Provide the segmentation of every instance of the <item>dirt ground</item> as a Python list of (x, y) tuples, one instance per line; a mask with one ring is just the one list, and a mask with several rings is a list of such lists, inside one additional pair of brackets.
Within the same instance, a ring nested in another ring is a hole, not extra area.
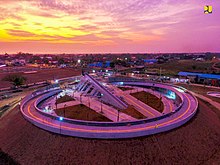
[(117, 87), (123, 91), (132, 90), (134, 88), (126, 87)]
[(215, 165), (220, 164), (220, 111), (214, 109), (209, 107), (204, 103), (200, 101), (199, 110), (196, 116), (189, 122), (183, 126), (174, 130), (168, 132), (145, 137), (119, 140), (107, 140), (87, 139), (64, 136), (59, 135), (42, 130), (34, 126), (25, 120), (17, 109), (15, 109), (5, 116), (0, 119), (0, 147), (5, 152), (12, 156), (15, 160), (22, 164), (38, 165), (55, 164), (97, 164), (95, 165), (116, 164), (122, 165), (133, 164), (137, 165), (147, 164), (170, 165), (170, 164), (193, 165), (203, 164), (210, 165)]
[(78, 104), (80, 105), (76, 105), (68, 107), (55, 110), (56, 114), (59, 116), (64, 116), (68, 118), (80, 120), (92, 121), (107, 122), (111, 122), (111, 120), (102, 115), (98, 113), (86, 106), (82, 104)]
[(66, 95), (62, 97), (61, 97), (56, 100), (57, 105), (58, 104), (70, 101), (74, 101), (75, 99), (73, 97)]
[(135, 109), (135, 107), (131, 105), (127, 105), (129, 106), (125, 109), (120, 112), (122, 112), (133, 117), (137, 119), (144, 119), (148, 116), (145, 116)]
[(150, 93), (143, 91), (139, 92), (129, 94), (131, 95), (144, 103), (148, 105), (156, 110), (160, 112), (163, 112), (164, 108), (163, 102), (156, 96)]
[(51, 68), (53, 69), (39, 70), (38, 72), (34, 73), (24, 74), (23, 72), (7, 73), (1, 73), (0, 71), (0, 88), (10, 87), (12, 86), (9, 82), (3, 81), (2, 80), (6, 75), (13, 74), (21, 74), (27, 78), (27, 82), (25, 83), (32, 83), (44, 81), (49, 80), (62, 78), (67, 77), (79, 75), (81, 74), (81, 71), (76, 69), (68, 68)]

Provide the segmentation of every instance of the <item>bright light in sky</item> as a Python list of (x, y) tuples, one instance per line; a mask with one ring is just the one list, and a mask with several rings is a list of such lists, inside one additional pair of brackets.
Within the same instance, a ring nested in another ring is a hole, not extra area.
[[(177, 52), (220, 51), (220, 20), (220, 1), (216, 0), (211, 1), (199, 0), (110, 0), (18, 0), (1, 0), (0, 13), (0, 53), (21, 51), (25, 52), (42, 53), (46, 52), (53, 53), (80, 53), (111, 52)], [(203, 14), (204, 5), (213, 5), (213, 14)]]

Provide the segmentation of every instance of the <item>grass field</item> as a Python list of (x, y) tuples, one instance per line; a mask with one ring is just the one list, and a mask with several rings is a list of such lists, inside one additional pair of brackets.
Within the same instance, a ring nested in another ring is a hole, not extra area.
[(178, 72), (182, 71), (195, 72), (212, 73), (213, 71), (212, 67), (213, 63), (212, 61), (204, 61), (186, 60), (181, 60), (177, 61), (170, 61), (166, 63), (161, 64), (157, 64), (149, 65), (149, 69), (153, 68), (157, 68), (159, 73), (159, 69), (161, 68), (161, 73), (168, 76), (177, 75), (178, 73)]
[(25, 76), (27, 79), (26, 84), (38, 82), (44, 81), (56, 79), (67, 77), (80, 75), (81, 74), (81, 70), (79, 68), (78, 70), (70, 68), (52, 68), (54, 69), (50, 69), (40, 70), (35, 73), (27, 74), (25, 74), (22, 72), (6, 73), (0, 72), (0, 88), (10, 87), (12, 86), (9, 82), (5, 81), (2, 81), (2, 80), (6, 75), (15, 74), (19, 74)]
[(148, 105), (156, 110), (160, 112), (163, 112), (164, 107), (163, 103), (159, 98), (152, 94), (144, 91), (142, 91), (140, 92), (132, 93), (131, 95), (144, 103)]
[(128, 108), (124, 110), (120, 111), (122, 112), (137, 119), (144, 119), (147, 117), (145, 116), (135, 109), (132, 105), (128, 105)]
[(98, 113), (86, 106), (82, 104), (80, 104), (78, 105), (72, 106), (55, 110), (56, 114), (59, 116), (63, 116), (67, 118), (75, 119), (80, 120), (92, 121), (107, 122), (111, 122), (111, 120), (102, 115)]

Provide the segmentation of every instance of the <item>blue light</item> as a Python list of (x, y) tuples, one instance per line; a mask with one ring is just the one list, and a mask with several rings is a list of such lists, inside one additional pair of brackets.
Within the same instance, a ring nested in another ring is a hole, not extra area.
[(174, 92), (170, 91), (168, 91), (166, 95), (167, 98), (175, 100), (176, 98), (176, 94)]
[(63, 119), (63, 117), (59, 117), (59, 120), (62, 121)]
[(125, 83), (123, 82), (119, 82), (120, 85), (123, 85)]

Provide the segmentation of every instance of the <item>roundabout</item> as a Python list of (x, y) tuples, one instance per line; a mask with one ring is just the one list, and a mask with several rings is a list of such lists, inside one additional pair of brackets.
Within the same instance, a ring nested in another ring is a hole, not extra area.
[[(104, 116), (112, 121), (92, 121), (69, 118), (64, 115), (58, 115), (55, 110), (47, 111), (44, 108), (50, 101), (52, 109), (57, 109), (56, 104), (52, 104), (54, 99), (64, 91), (58, 87), (53, 86), (39, 90), (27, 96), (22, 100), (20, 108), (21, 112), (25, 119), (32, 123), (34, 125), (42, 129), (52, 132), (65, 135), (77, 137), (105, 139), (132, 138), (154, 134), (167, 131), (181, 126), (191, 119), (195, 114), (198, 107), (198, 101), (190, 92), (180, 87), (164, 84), (149, 82), (127, 81), (115, 81), (104, 85), (96, 80), (90, 75), (86, 74), (81, 79), (79, 84), (74, 88), (73, 93), (75, 100), (68, 102), (71, 106), (77, 104), (86, 106), (96, 113)], [(163, 104), (163, 111), (160, 112), (153, 107), (146, 104), (142, 101), (140, 99), (134, 98), (135, 93), (140, 92), (147, 92), (159, 98)], [(139, 119), (127, 113), (125, 113), (129, 105), (132, 105), (138, 113), (142, 114), (145, 118)], [(123, 91), (118, 87), (128, 88), (128, 91)], [(68, 104), (66, 103), (66, 107), (68, 108)]]

